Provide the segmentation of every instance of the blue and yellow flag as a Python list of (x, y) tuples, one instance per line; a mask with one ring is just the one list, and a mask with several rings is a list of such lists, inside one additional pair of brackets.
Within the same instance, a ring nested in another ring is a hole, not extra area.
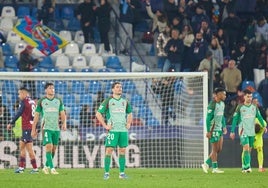
[(28, 16), (25, 16), (25, 18), (18, 21), (18, 23), (14, 26), (13, 31), (15, 32), (22, 37), (24, 41), (25, 41), (30, 45), (37, 48), (39, 50), (45, 55), (49, 55), (61, 48), (65, 47), (68, 43), (68, 41), (62, 38), (56, 33), (49, 28), (38, 21)]

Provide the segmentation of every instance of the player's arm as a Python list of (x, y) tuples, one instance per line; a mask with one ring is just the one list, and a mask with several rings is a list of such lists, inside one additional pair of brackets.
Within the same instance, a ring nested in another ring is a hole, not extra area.
[(208, 107), (207, 111), (206, 120), (207, 136), (207, 137), (209, 136), (208, 133), (210, 133), (211, 129), (211, 127), (212, 121), (214, 117), (215, 103), (216, 102), (211, 102)]
[(66, 121), (66, 114), (64, 110), (63, 109), (60, 113), (60, 116), (62, 124), (62, 130), (64, 130), (64, 132), (67, 128)]
[(96, 113), (96, 117), (101, 124), (106, 130), (110, 130), (112, 128), (111, 125), (107, 125), (102, 114), (104, 114), (108, 109), (108, 105), (109, 99), (107, 99), (103, 101), (99, 107)]
[(39, 116), (40, 116), (39, 112), (36, 112), (35, 110), (34, 117), (34, 118), (32, 126), (31, 136), (34, 138), (38, 135), (37, 134), (36, 128), (39, 120)]
[(59, 108), (60, 116), (62, 124), (62, 130), (66, 131), (65, 130), (67, 129), (66, 120), (66, 114), (63, 102), (62, 101), (61, 99), (60, 101), (60, 107)]
[(25, 106), (24, 102), (22, 101), (21, 101), (18, 109), (15, 115), (9, 123), (8, 122), (7, 129), (10, 130), (12, 126), (12, 124), (14, 124), (15, 123), (17, 119), (21, 116), (24, 110)]
[(222, 118), (222, 123), (223, 133), (226, 134), (227, 134), (226, 121), (224, 115)]
[(126, 128), (128, 129), (132, 126), (131, 125), (133, 118), (132, 112), (132, 108), (129, 102), (127, 102), (127, 106), (126, 110), (127, 116)]
[(231, 129), (230, 138), (233, 139), (235, 138), (235, 134), (234, 131), (235, 133), (235, 128), (237, 125), (240, 119), (240, 107), (239, 105), (236, 109), (235, 113), (233, 114), (232, 125)]
[(97, 111), (96, 113), (96, 117), (101, 124), (106, 130), (110, 130), (111, 129), (111, 125), (108, 126), (105, 121), (102, 114), (101, 113)]

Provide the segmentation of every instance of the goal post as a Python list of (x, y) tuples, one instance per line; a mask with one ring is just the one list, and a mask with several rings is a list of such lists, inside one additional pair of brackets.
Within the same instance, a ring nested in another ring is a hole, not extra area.
[[(61, 131), (61, 138), (57, 153), (54, 158), (55, 164), (58, 168), (102, 168), (104, 165), (103, 161), (105, 154), (104, 141), (106, 133), (103, 128), (95, 118), (96, 105), (98, 106), (103, 98), (99, 99), (100, 94), (105, 98), (111, 95), (111, 86), (114, 81), (121, 81), (123, 88), (123, 97), (126, 97), (132, 106), (133, 122), (129, 132), (129, 145), (127, 148), (126, 163), (126, 167), (145, 168), (199, 168), (208, 155), (208, 141), (205, 136), (206, 132), (206, 127), (205, 122), (208, 99), (208, 80), (207, 73), (203, 72), (171, 73), (155, 73), (151, 72), (135, 73), (75, 73), (59, 72), (55, 73), (45, 72), (0, 72), (0, 82), (2, 106), (6, 108), (10, 114), (6, 118), (7, 122), (15, 112), (14, 106), (18, 98), (17, 90), (23, 85), (30, 89), (32, 94), (37, 98), (45, 96), (44, 85), (47, 82), (53, 82), (55, 87), (55, 94), (63, 100), (67, 116), (67, 131)], [(17, 165), (17, 161), (19, 157), (18, 146), (18, 138), (15, 138), (16, 135), (12, 132), (6, 137), (2, 134), (2, 142), (0, 139), (0, 169)], [(42, 138), (40, 133), (38, 137), (34, 142), (34, 145), (38, 166), (42, 166), (45, 160), (44, 149), (41, 142)], [(118, 168), (118, 155), (114, 151), (112, 166)], [(83, 107), (87, 107), (91, 112), (91, 116), (82, 113)], [(29, 159), (26, 165), (30, 167)]]

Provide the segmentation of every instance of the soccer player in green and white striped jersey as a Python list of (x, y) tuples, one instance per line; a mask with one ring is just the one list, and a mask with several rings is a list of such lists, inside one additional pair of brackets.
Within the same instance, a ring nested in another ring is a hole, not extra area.
[(210, 103), (207, 109), (207, 114), (206, 121), (207, 131), (206, 136), (209, 140), (212, 146), (212, 150), (208, 158), (202, 166), (203, 172), (208, 173), (209, 166), (212, 166), (212, 173), (223, 173), (225, 172), (219, 169), (218, 168), (217, 157), (219, 153), (222, 149), (223, 141), (223, 134), (227, 133), (226, 125), (224, 117), (224, 112), (225, 106), (224, 101), (226, 97), (226, 92), (224, 88), (215, 88), (214, 93), (214, 100), (210, 102)]
[(232, 125), (230, 136), (231, 140), (235, 138), (235, 128), (238, 124), (238, 127), (239, 125), (238, 132), (240, 139), (241, 144), (243, 148), (241, 159), (242, 159), (242, 173), (248, 173), (252, 172), (251, 167), (251, 149), (252, 149), (255, 137), (255, 118), (257, 118), (260, 123), (261, 126), (265, 128), (266, 124), (260, 113), (259, 109), (256, 105), (252, 104), (252, 93), (250, 90), (246, 89), (243, 91), (244, 95), (244, 103), (239, 105), (238, 106), (233, 116)]
[[(126, 159), (125, 158), (126, 147), (128, 146), (128, 129), (130, 128), (132, 120), (132, 111), (131, 106), (127, 100), (121, 96), (122, 94), (122, 84), (119, 82), (114, 82), (112, 85), (112, 96), (104, 100), (99, 107), (96, 113), (97, 118), (105, 129), (108, 131), (105, 142), (105, 147), (106, 147), (104, 163), (105, 167), (105, 171), (104, 178), (105, 180), (109, 179), (109, 173), (111, 161), (111, 156), (114, 149), (118, 146), (119, 148), (119, 169), (120, 171), (119, 178), (126, 179), (127, 177), (124, 172)], [(104, 119), (103, 115), (105, 113), (106, 121)]]
[(43, 140), (43, 145), (45, 146), (46, 150), (46, 163), (43, 169), (44, 174), (49, 174), (49, 167), (50, 169), (50, 173), (53, 174), (58, 174), (54, 167), (53, 160), (54, 155), (59, 142), (60, 134), (59, 119), (62, 123), (61, 128), (66, 131), (66, 117), (64, 109), (64, 106), (61, 99), (55, 97), (55, 93), (54, 84), (52, 83), (46, 83), (45, 88), (46, 93), (46, 97), (41, 98), (38, 102), (36, 108), (33, 123), (31, 136), (36, 137), (37, 132), (36, 131), (36, 126), (39, 120), (40, 113), (42, 117)]

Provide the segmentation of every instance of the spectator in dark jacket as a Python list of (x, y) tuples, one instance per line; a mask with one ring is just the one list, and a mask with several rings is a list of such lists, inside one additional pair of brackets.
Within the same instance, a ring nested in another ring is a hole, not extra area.
[(94, 32), (93, 28), (95, 25), (96, 18), (94, 10), (96, 8), (95, 3), (91, 0), (84, 0), (84, 2), (80, 4), (79, 5), (77, 11), (77, 17), (80, 21), (81, 25), (81, 27), (84, 37), (84, 41), (85, 43), (94, 42)]
[(172, 29), (171, 32), (171, 39), (169, 40), (164, 48), (164, 52), (165, 51), (167, 55), (167, 59), (164, 64), (163, 71), (164, 72), (168, 72), (170, 68), (176, 69), (175, 70), (176, 72), (180, 72), (182, 67), (184, 51), (184, 45), (182, 40), (180, 39), (179, 38), (179, 31), (176, 29)]
[(195, 39), (191, 45), (190, 48), (187, 53), (184, 62), (184, 71), (197, 71), (197, 67), (198, 68), (201, 61), (206, 57), (206, 53), (208, 49), (208, 43), (203, 38), (202, 33), (198, 32), (200, 33), (196, 33), (195, 38)]
[[(241, 24), (239, 17), (236, 16), (234, 11), (232, 10), (230, 10), (228, 14), (228, 17), (224, 20), (222, 24), (222, 29), (223, 27), (226, 38), (227, 45), (230, 51), (234, 50), (235, 45), (236, 45), (239, 40), (239, 35)], [(242, 35), (241, 37), (243, 37)]]
[(120, 13), (119, 20), (121, 24), (119, 27), (119, 32), (121, 40), (121, 45), (120, 49), (121, 53), (126, 54), (127, 54), (130, 48), (130, 38), (132, 41), (133, 35), (133, 24), (135, 20), (134, 19), (134, 11), (135, 7), (132, 3), (132, 0), (122, 0), (120, 3), (120, 8), (119, 6)]
[(55, 0), (43, 0), (42, 3), (41, 11), (40, 9), (38, 12), (38, 20), (41, 21), (42, 19), (43, 24), (46, 25), (47, 25), (49, 21), (54, 19), (55, 2)]
[(102, 43), (104, 44), (104, 48), (106, 52), (111, 52), (109, 40), (108, 35), (110, 28), (110, 15), (111, 7), (108, 1), (106, 0), (100, 0), (100, 6), (96, 9), (96, 13), (98, 20), (98, 26), (100, 34), (101, 42)]
[(233, 52), (231, 56), (231, 58), (235, 60), (236, 62), (237, 68), (241, 71), (242, 77), (242, 81), (246, 80), (250, 81), (254, 81), (254, 75), (253, 70), (255, 61), (255, 57), (254, 53), (252, 53), (251, 49), (244, 43), (242, 42), (238, 44), (236, 49)]

